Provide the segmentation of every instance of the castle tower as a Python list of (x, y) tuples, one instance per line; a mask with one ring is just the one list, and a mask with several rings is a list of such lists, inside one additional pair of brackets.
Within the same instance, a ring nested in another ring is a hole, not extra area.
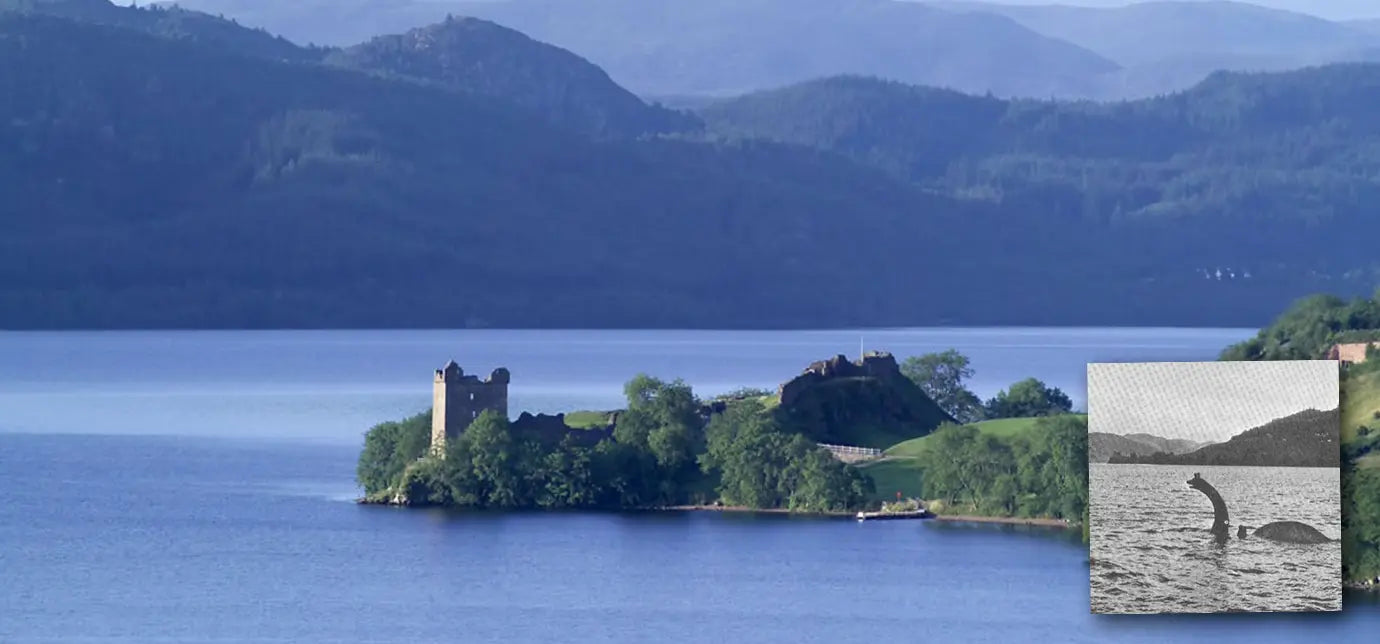
[(453, 360), (434, 373), (431, 446), (434, 451), (443, 451), (446, 440), (459, 435), (485, 410), (493, 410), (506, 418), (508, 414), (508, 386), (510, 378), (508, 370), (504, 368), (495, 369), (487, 379), (481, 380), (476, 376), (466, 374)]

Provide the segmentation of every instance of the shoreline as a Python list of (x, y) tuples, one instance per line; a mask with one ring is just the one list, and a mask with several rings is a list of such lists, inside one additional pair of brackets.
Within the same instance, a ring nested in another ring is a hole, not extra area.
[[(656, 506), (615, 510), (572, 509), (564, 510), (545, 510), (534, 508), (519, 510), (523, 512), (604, 512), (627, 513), (673, 513), (696, 512), (713, 512), (743, 514), (765, 514), (823, 518), (856, 518), (856, 512), (812, 512), (794, 511), (784, 508), (770, 508), (760, 509), (743, 506), (684, 505)], [(415, 506), (401, 502), (396, 497), (387, 499), (362, 497), (356, 497), (353, 502), (361, 506), (379, 506), (400, 508), (433, 509), (464, 509), (444, 506)]]
[(1062, 529), (1071, 529), (1071, 525), (1067, 520), (1061, 519), (1038, 518), (1001, 517), (968, 515), (934, 515), (933, 520), (958, 523), (980, 523), (1014, 525), (1021, 525)]
[(856, 517), (856, 512), (808, 512), (794, 511), (784, 508), (759, 509), (742, 506), (714, 505), (678, 505), (648, 508), (643, 511), (664, 512), (710, 512), (756, 514), (767, 514), (786, 515), (803, 517), (850, 518)]
[[(857, 519), (858, 513), (854, 511), (810, 512), (795, 511), (785, 508), (752, 508), (744, 506), (716, 505), (673, 505), (624, 510), (630, 512), (683, 513), (694, 512), (776, 515), (800, 517), (804, 518)], [(973, 523), (1007, 525), (1019, 525), (1058, 529), (1069, 529), (1073, 527), (1067, 520), (1044, 518), (1027, 518), (969, 515), (930, 515), (918, 520), (932, 520), (953, 523)], [(391, 500), (358, 498), (355, 502), (360, 505), (376, 505), (396, 507), (414, 507)]]

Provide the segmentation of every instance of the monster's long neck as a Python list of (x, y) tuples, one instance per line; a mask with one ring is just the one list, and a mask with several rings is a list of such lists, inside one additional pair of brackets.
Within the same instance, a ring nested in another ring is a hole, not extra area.
[(1213, 505), (1214, 511), (1214, 520), (1213, 531), (1225, 530), (1228, 524), (1228, 513), (1225, 502), (1219, 493), (1210, 485), (1203, 481), (1197, 489), (1208, 496)]

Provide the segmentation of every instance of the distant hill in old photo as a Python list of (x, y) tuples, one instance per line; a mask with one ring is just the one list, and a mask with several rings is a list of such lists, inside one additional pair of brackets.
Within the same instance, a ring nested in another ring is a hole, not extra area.
[(1151, 456), (1159, 453), (1184, 454), (1201, 448), (1212, 443), (1191, 441), (1186, 439), (1168, 439), (1144, 433), (1132, 434), (1124, 436), (1100, 432), (1089, 433), (1089, 462), (1106, 463), (1116, 454), (1136, 456)]
[(1301, 467), (1340, 467), (1340, 417), (1338, 409), (1323, 411), (1311, 409), (1277, 419), (1239, 434), (1224, 443), (1213, 444), (1185, 453), (1158, 452), (1153, 454), (1135, 453), (1117, 453), (1110, 456), (1108, 462), (1114, 464), (1148, 464)]

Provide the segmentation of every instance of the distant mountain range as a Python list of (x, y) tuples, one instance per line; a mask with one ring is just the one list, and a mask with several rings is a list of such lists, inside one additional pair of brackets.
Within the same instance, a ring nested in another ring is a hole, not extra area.
[(1089, 435), (1089, 462), (1106, 463), (1116, 454), (1127, 456), (1150, 456), (1160, 453), (1181, 454), (1193, 451), (1211, 443), (1189, 441), (1185, 439), (1167, 439), (1147, 434), (1118, 435), (1092, 431)]
[(581, 54), (608, 71), (615, 80), (644, 97), (724, 96), (783, 86), (824, 76), (855, 74), (997, 96), (1113, 99), (1145, 97), (1187, 88), (1218, 70), (1273, 71), (1327, 63), (1377, 60), (1380, 37), (1372, 22), (1339, 22), (1237, 2), (1154, 1), (1113, 8), (1005, 4), (957, 1), (847, 0), (508, 0), (496, 1), (378, 0), (177, 0), (182, 6), (227, 15), (299, 41), (345, 46), (382, 34), (403, 32), (454, 15), (488, 19)]
[(447, 19), (440, 23), (408, 31), (404, 34), (376, 37), (364, 43), (327, 54), (324, 60), (332, 65), (437, 83), (442, 86), (504, 100), (543, 115), (551, 123), (596, 136), (632, 137), (699, 130), (702, 124), (693, 115), (648, 105), (612, 81), (602, 69), (568, 51), (533, 40), (523, 34), (486, 21), (471, 18)]
[(1380, 19), (1367, 19), (1365, 20), (1356, 20), (1345, 23), (1353, 28), (1377, 35), (1380, 35)]
[(1148, 464), (1305, 467), (1340, 467), (1341, 450), (1340, 437), (1340, 413), (1338, 409), (1323, 411), (1311, 409), (1271, 421), (1261, 426), (1247, 430), (1222, 443), (1212, 444), (1190, 451), (1173, 453), (1161, 452), (1150, 454), (1121, 452), (1112, 454), (1107, 462), (1114, 464)]
[[(344, 47), (301, 47), (269, 33), (195, 11), (118, 7), (102, 0), (0, 0), (0, 129), (0, 190), (9, 197), (0, 213), (0, 328), (599, 327), (787, 328), (930, 325), (1259, 325), (1290, 298), (1317, 291), (1369, 293), (1380, 274), (1365, 239), (1380, 234), (1372, 205), (1380, 201), (1380, 65), (1340, 65), (1269, 75), (1221, 74), (1172, 97), (1109, 105), (1005, 99), (850, 76), (832, 77), (704, 106), (692, 114), (646, 103), (581, 55), (486, 20), (457, 18)], [(900, 16), (944, 13), (909, 5)], [(774, 0), (742, 4), (777, 11)]]
[[(1348, 64), (1273, 74), (1219, 73), (1187, 91), (1165, 97), (1107, 104), (1014, 101), (858, 77), (835, 77), (719, 102), (698, 110), (710, 130), (723, 137), (771, 140), (834, 152), (954, 198), (994, 201), (1053, 225), (1062, 244), (1099, 227), (1135, 232), (1136, 244), (1153, 263), (1183, 261), (1184, 269), (1208, 280), (1240, 286), (1316, 272), (1330, 274), (1333, 285), (1376, 283), (1363, 250), (1341, 241), (1359, 230), (1372, 230), (1374, 204), (1380, 201), (1380, 183), (1351, 166), (1353, 160), (1380, 171), (1380, 158), (1365, 151), (1380, 141), (1380, 116), (1361, 107), (1380, 101), (1380, 65)], [(1328, 260), (1350, 269), (1304, 267), (1288, 257), (1315, 243), (1329, 247)], [(1081, 248), (1097, 266), (1114, 266), (1130, 259), (1109, 256), (1118, 245), (1099, 243)], [(1152, 269), (1139, 277), (1162, 285), (1169, 275)]]
[(1375, 32), (1347, 23), (1333, 22), (1305, 14), (1265, 8), (1241, 2), (1158, 1), (1113, 8), (1089, 8), (1054, 5), (1021, 6), (981, 3), (955, 3), (943, 5), (955, 10), (974, 10), (1006, 16), (1039, 33), (1076, 44), (1118, 63), (1123, 68), (1106, 78), (1096, 98), (1131, 98), (1177, 91), (1198, 82), (1216, 71), (1279, 71), (1335, 62), (1375, 61), (1380, 53), (1380, 40)]

